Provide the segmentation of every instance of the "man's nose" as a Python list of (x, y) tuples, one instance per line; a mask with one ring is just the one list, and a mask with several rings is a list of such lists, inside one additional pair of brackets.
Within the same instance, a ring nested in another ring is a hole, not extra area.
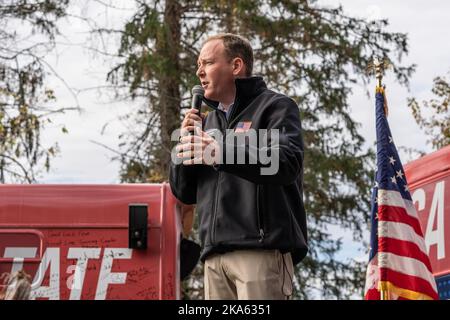
[(205, 75), (203, 67), (199, 66), (196, 73), (197, 77), (201, 78), (201, 77)]

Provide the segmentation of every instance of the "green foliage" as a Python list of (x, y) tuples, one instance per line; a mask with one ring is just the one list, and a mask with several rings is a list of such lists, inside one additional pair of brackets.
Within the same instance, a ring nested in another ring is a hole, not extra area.
[[(356, 294), (361, 296), (364, 265), (351, 261), (339, 261), (335, 255), (341, 251), (341, 243), (327, 228), (337, 227), (352, 231), (355, 240), (365, 241), (369, 212), (370, 189), (374, 156), (372, 151), (363, 152), (364, 139), (358, 132), (358, 125), (349, 114), (348, 98), (353, 83), (360, 82), (367, 83), (369, 79), (366, 69), (374, 56), (387, 59), (393, 64), (393, 72), (400, 83), (406, 84), (415, 67), (400, 65), (401, 56), (407, 53), (407, 38), (405, 34), (384, 31), (389, 23), (385, 20), (368, 21), (346, 15), (341, 7), (333, 8), (321, 7), (314, 1), (229, 0), (209, 1), (136, 1), (136, 12), (123, 29), (119, 51), (122, 61), (108, 76), (114, 84), (127, 86), (133, 98), (147, 101), (129, 119), (134, 125), (133, 130), (122, 135), (123, 151), (121, 176), (123, 181), (148, 181), (148, 172), (159, 172), (162, 180), (167, 177), (167, 165), (170, 158), (171, 142), (166, 137), (181, 124), (180, 110), (189, 106), (190, 88), (199, 81), (195, 77), (197, 56), (202, 42), (207, 36), (220, 32), (231, 32), (240, 34), (251, 40), (255, 53), (254, 73), (263, 75), (269, 87), (290, 95), (299, 103), (304, 132), (305, 148), (304, 197), (308, 218), (311, 253), (296, 269), (296, 298), (315, 298), (318, 290), (323, 298), (347, 298)], [(194, 280), (201, 283), (202, 279), (198, 271)], [(196, 290), (194, 297), (201, 297)]]
[[(45, 123), (43, 119), (48, 111), (45, 107), (46, 103), (53, 102), (55, 98), (52, 90), (45, 88), (45, 67), (42, 60), (43, 53), (49, 49), (57, 31), (55, 22), (64, 15), (69, 0), (59, 1), (48, 0), (44, 1), (22, 1), (0, 1), (0, 182), (4, 183), (7, 180), (18, 182), (31, 182), (35, 181), (36, 168), (39, 164), (40, 159), (44, 160), (42, 168), (49, 170), (50, 164), (50, 158), (54, 156), (57, 150), (57, 145), (45, 149), (40, 142), (40, 135)], [(31, 37), (35, 33), (44, 34), (50, 41), (24, 45), (20, 39), (24, 36)], [(16, 25), (20, 25), (24, 34), (14, 31)]]
[(450, 111), (449, 107), (450, 101), (450, 81), (444, 77), (436, 77), (434, 80), (434, 84), (432, 92), (436, 97), (427, 101), (423, 101), (421, 106), (414, 97), (408, 100), (408, 105), (411, 109), (414, 117), (417, 123), (431, 139), (429, 141), (436, 150), (446, 146), (450, 144)]

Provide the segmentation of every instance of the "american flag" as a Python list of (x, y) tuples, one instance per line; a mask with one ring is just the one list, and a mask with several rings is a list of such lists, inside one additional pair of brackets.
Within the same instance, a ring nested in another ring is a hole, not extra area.
[[(423, 299), (427, 300), (438, 299), (437, 289), (426, 247), (417, 212), (411, 198), (401, 162), (394, 144), (385, 113), (385, 94), (383, 88), (377, 88), (376, 101), (377, 167), (371, 201), (371, 232), (369, 260), (366, 277), (365, 294), (365, 299), (370, 300), (387, 299), (412, 300)], [(381, 297), (382, 290), (386, 295)]]
[(250, 129), (252, 122), (250, 121), (243, 121), (245, 122), (240, 122), (236, 125), (235, 132), (238, 133), (242, 133), (246, 132)]

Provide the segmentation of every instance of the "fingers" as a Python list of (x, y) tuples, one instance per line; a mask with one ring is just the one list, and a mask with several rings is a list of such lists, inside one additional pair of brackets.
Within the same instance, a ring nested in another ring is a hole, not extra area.
[(181, 144), (192, 143), (201, 143), (204, 139), (206, 137), (202, 136), (201, 136), (196, 133), (195, 135), (182, 135), (181, 139), (180, 137), (180, 142)]
[(216, 163), (218, 163), (219, 159), (214, 155), (216, 154), (204, 154), (204, 152), (199, 153), (190, 151), (191, 152), (187, 151), (189, 152), (183, 153), (183, 155), (185, 154), (188, 156), (184, 157), (184, 161), (183, 159), (183, 165), (204, 164), (209, 165), (213, 165)]
[(178, 158), (183, 159), (191, 159), (196, 157), (201, 158), (202, 158), (203, 154), (203, 152), (204, 151), (195, 149), (196, 150), (186, 150), (178, 153), (177, 156)]
[(199, 125), (189, 125), (187, 126), (182, 128), (180, 134), (181, 137), (188, 136), (189, 136), (189, 133), (194, 132), (198, 136), (203, 136), (206, 134), (201, 130), (201, 126)]
[(200, 146), (196, 146), (198, 147), (193, 147), (193, 149), (190, 149), (178, 152), (177, 155), (178, 158), (183, 159), (183, 165), (186, 161), (189, 164), (201, 164), (203, 161), (203, 151)]
[(195, 157), (197, 158), (188, 159), (183, 161), (183, 165), (188, 165), (201, 164), (203, 162), (203, 158), (201, 157)]
[(202, 124), (202, 122), (200, 118), (199, 117), (195, 118), (188, 117), (183, 120), (181, 128), (184, 129), (188, 127), (200, 127)]
[(179, 141), (181, 142), (182, 137), (188, 136), (193, 132), (194, 132), (195, 127), (193, 126), (186, 126), (188, 127), (181, 128), (180, 133)]
[[(199, 110), (195, 109), (191, 109), (186, 112), (185, 117), (182, 123), (182, 129), (184, 129), (188, 127), (193, 127), (201, 125), (204, 115), (200, 114)], [(193, 130), (188, 130), (191, 131)]]
[[(210, 165), (215, 163), (216, 147), (215, 143), (217, 144), (213, 138), (203, 131), (200, 127), (196, 126), (188, 126), (183, 129), (179, 144), (175, 148), (177, 152), (177, 158), (183, 159), (183, 165), (203, 164), (202, 163)], [(191, 135), (185, 135), (189, 128), (193, 130), (195, 134)]]
[(203, 137), (203, 132), (201, 128), (199, 127), (195, 127), (195, 132), (198, 137)]
[(200, 111), (198, 109), (192, 108), (188, 110), (185, 114), (185, 116), (189, 114), (198, 114), (196, 115), (200, 114)]
[(185, 151), (190, 150), (188, 151), (195, 150), (198, 148), (200, 149), (198, 150), (202, 150), (202, 145), (204, 145), (200, 142), (198, 143), (186, 143), (180, 144), (176, 146), (176, 151), (180, 152), (181, 151)]

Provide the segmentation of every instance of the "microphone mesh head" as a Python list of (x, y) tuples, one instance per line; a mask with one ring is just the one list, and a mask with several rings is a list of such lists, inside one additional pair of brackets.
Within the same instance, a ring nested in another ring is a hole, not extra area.
[(204, 94), (204, 88), (200, 85), (195, 85), (192, 89), (192, 95), (199, 95), (203, 96)]

